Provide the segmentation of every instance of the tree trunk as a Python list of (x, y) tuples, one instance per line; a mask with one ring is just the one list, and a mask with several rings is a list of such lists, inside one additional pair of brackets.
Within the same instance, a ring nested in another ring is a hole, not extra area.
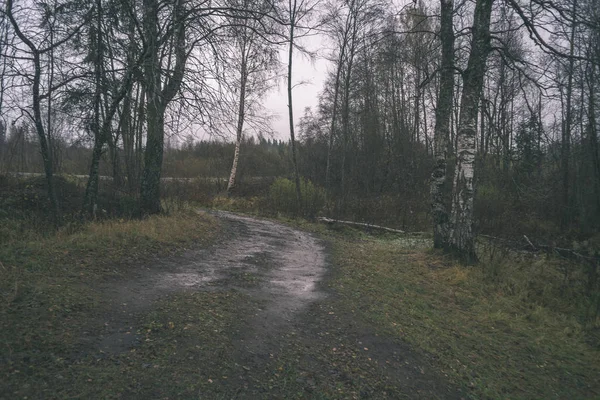
[(92, 33), (96, 37), (90, 41), (96, 44), (96, 51), (94, 63), (94, 79), (95, 83), (94, 102), (94, 110), (92, 126), (92, 131), (94, 135), (94, 143), (91, 162), (84, 200), (83, 211), (95, 218), (96, 216), (96, 209), (99, 181), (99, 165), (102, 152), (102, 148), (105, 142), (103, 135), (103, 131), (100, 126), (101, 122), (102, 75), (102, 70), (101, 65), (103, 61), (102, 40), (101, 32), (102, 24), (102, 15), (101, 0), (96, 0), (96, 25)]
[(240, 149), (242, 138), (243, 129), (245, 114), (246, 90), (247, 80), (248, 76), (247, 75), (246, 52), (243, 48), (242, 55), (242, 60), (240, 74), (240, 90), (238, 114), (238, 121), (236, 131), (236, 142), (233, 162), (227, 188), (227, 193), (229, 196), (235, 185)]
[[(348, 54), (348, 62), (344, 79), (344, 101), (342, 113), (342, 125), (343, 141), (341, 173), (341, 212), (344, 213), (346, 205), (347, 189), (346, 162), (348, 147), (348, 141), (350, 134), (350, 93), (351, 77), (356, 46), (357, 26), (357, 17), (355, 15), (352, 21), (352, 32), (350, 40), (350, 46)], [(356, 12), (352, 8), (349, 12)]]
[(231, 192), (235, 185), (237, 170), (238, 163), (241, 144), (241, 134), (236, 139), (233, 162), (228, 183), (227, 190), (227, 195), (231, 195)]
[(145, 12), (143, 25), (144, 33), (148, 46), (143, 67), (147, 107), (146, 108), (147, 138), (144, 156), (144, 165), (140, 193), (140, 209), (142, 216), (161, 212), (160, 195), (160, 181), (162, 162), (162, 156), (164, 140), (164, 111), (160, 94), (161, 85), (158, 35), (158, 0), (144, 0)]
[(141, 186), (141, 177), (143, 166), (143, 136), (144, 122), (146, 119), (146, 110), (145, 106), (146, 100), (146, 92), (142, 82), (139, 94), (139, 98), (137, 100), (137, 109), (135, 113), (136, 119), (134, 126), (133, 126), (135, 138), (135, 150), (134, 165), (136, 190), (136, 195), (139, 195), (139, 186)]
[(572, 122), (572, 98), (573, 86), (574, 64), (574, 57), (576, 22), (577, 0), (574, 0), (572, 4), (572, 17), (573, 19), (571, 28), (570, 39), (568, 80), (567, 85), (565, 118), (563, 122), (562, 135), (561, 157), (562, 187), (562, 200), (563, 212), (561, 220), (561, 224), (563, 228), (569, 224), (571, 216), (570, 209), (571, 204), (570, 199), (569, 175), (570, 165), (570, 149)]
[(134, 175), (134, 132), (131, 113), (132, 109), (131, 102), (132, 98), (132, 94), (128, 93), (123, 103), (123, 107), (119, 123), (120, 122), (123, 141), (123, 148), (126, 178), (127, 182), (127, 189), (132, 192), (135, 173)]
[(326, 204), (328, 203), (327, 198), (331, 189), (331, 162), (333, 147), (333, 142), (337, 117), (337, 106), (339, 94), (340, 77), (341, 75), (343, 61), (348, 41), (349, 21), (352, 14), (349, 11), (346, 21), (345, 29), (337, 65), (334, 87), (334, 97), (332, 107), (332, 117), (328, 141), (325, 182), (325, 188)]
[(589, 98), (588, 111), (589, 115), (588, 126), (588, 133), (589, 149), (591, 158), (592, 176), (592, 180), (594, 184), (595, 201), (593, 214), (597, 222), (600, 218), (600, 158), (598, 144), (596, 118), (595, 80), (595, 72), (596, 66), (592, 63), (589, 81)]
[(94, 218), (96, 217), (97, 199), (99, 183), (99, 165), (102, 153), (102, 146), (103, 148), (102, 139), (97, 135), (95, 135), (89, 174), (88, 181), (86, 188), (84, 204), (84, 212), (93, 217)]
[[(2, 27), (2, 38), (0, 38), (0, 59), (2, 63), (2, 69), (0, 72), (0, 76), (4, 77), (6, 75), (7, 63), (8, 45), (9, 47), (8, 34), (9, 30), (3, 17), (1, 18)], [(2, 118), (0, 119), (0, 163), (3, 163), (6, 150), (7, 133), (8, 129), (7, 125)], [(0, 115), (3, 115), (4, 107), (4, 94), (6, 85), (4, 79), (0, 79)]]
[(147, 92), (148, 99), (147, 108), (147, 137), (146, 146), (144, 154), (144, 167), (142, 177), (140, 196), (140, 209), (143, 216), (160, 213), (161, 209), (160, 198), (160, 183), (164, 144), (164, 116), (165, 110), (161, 105), (156, 93)]
[(294, 170), (297, 204), (297, 213), (302, 215), (302, 203), (300, 179), (297, 161), (294, 128), (293, 107), (292, 84), (292, 63), (294, 40), (295, 17), (296, 5), (297, 7), (296, 0), (294, 0), (294, 9), (289, 11), (293, 14), (291, 19), (289, 43), (288, 66), (288, 84), (287, 86), (289, 117), (290, 137), (292, 154), (292, 159)]
[[(348, 118), (349, 112), (347, 112), (349, 109), (349, 86), (346, 90), (346, 83), (344, 86), (344, 100), (342, 118), (342, 157), (340, 169), (341, 179), (340, 178), (341, 184), (340, 201), (338, 209), (338, 213), (344, 214), (346, 194), (347, 189), (346, 186), (346, 164), (348, 143), (349, 127), (348, 128), (349, 123)], [(344, 80), (349, 82), (349, 71), (346, 71), (346, 76)]]
[(180, 88), (183, 78), (186, 59), (183, 0), (178, 0), (174, 6), (173, 34), (175, 38), (175, 63), (172, 74), (162, 88), (161, 85), (161, 66), (159, 56), (160, 52), (158, 38), (159, 0), (144, 0), (145, 11), (143, 28), (147, 46), (143, 65), (144, 83), (146, 94), (146, 110), (147, 138), (144, 156), (144, 166), (140, 191), (140, 215), (145, 216), (160, 213), (161, 209), (160, 198), (160, 182), (163, 158), (164, 142), (164, 119), (167, 105), (173, 98)]
[(334, 97), (332, 107), (332, 117), (328, 141), (325, 182), (325, 196), (329, 195), (331, 183), (331, 163), (333, 144), (337, 114), (337, 107), (339, 92), (340, 75), (341, 73), (343, 59), (346, 45), (346, 41), (344, 40), (340, 54), (336, 71), (336, 75), (334, 87)]
[[(123, 101), (122, 113), (119, 122), (122, 134), (124, 155), (125, 171), (127, 182), (127, 188), (130, 194), (134, 193), (134, 189), (137, 185), (137, 177), (135, 144), (136, 132), (136, 118), (141, 116), (136, 114), (137, 110), (137, 106), (139, 99), (139, 84), (136, 90), (135, 99), (133, 96), (133, 84), (131, 89), (127, 94)], [(135, 42), (135, 25), (131, 20), (128, 27), (129, 31), (128, 34), (130, 42), (130, 46), (127, 55), (127, 64), (132, 66), (135, 62), (135, 52), (137, 44)]]
[(457, 155), (452, 202), (450, 248), (466, 262), (476, 262), (475, 241), (473, 230), (474, 178), (476, 146), (476, 127), (479, 98), (482, 88), (487, 59), (490, 49), (490, 20), (493, 0), (478, 0), (475, 7), (471, 50), (466, 70), (463, 75), (463, 91), (461, 99), (460, 119), (458, 128)]
[(32, 84), (32, 105), (34, 116), (34, 124), (40, 143), (40, 147), (48, 190), (48, 196), (51, 206), (54, 225), (58, 228), (61, 222), (61, 216), (58, 199), (55, 186), (54, 178), (53, 161), (51, 157), (50, 147), (46, 133), (43, 124), (43, 119), (41, 111), (40, 86), (41, 82), (41, 67), (40, 52), (36, 47), (33, 42), (26, 37), (21, 31), (12, 13), (13, 0), (7, 0), (6, 7), (6, 13), (17, 35), (29, 49), (31, 51), (34, 70), (34, 74)]
[(112, 186), (113, 190), (117, 190), (123, 187), (121, 168), (119, 156), (118, 141), (118, 130), (117, 134), (114, 138), (109, 133), (108, 139), (109, 153), (111, 162), (112, 170)]
[(442, 42), (442, 54), (440, 78), (440, 86), (435, 118), (434, 143), (435, 162), (431, 177), (430, 191), (432, 206), (432, 213), (434, 225), (434, 248), (447, 248), (449, 243), (448, 230), (448, 213), (446, 204), (447, 158), (449, 133), (450, 127), (454, 92), (454, 42), (453, 19), (453, 0), (441, 0), (441, 18), (440, 35)]

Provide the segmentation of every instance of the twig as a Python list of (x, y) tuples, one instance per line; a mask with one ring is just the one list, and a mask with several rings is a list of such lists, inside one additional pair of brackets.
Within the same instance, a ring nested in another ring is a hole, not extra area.
[(528, 244), (531, 246), (534, 251), (537, 251), (536, 247), (533, 244), (527, 236), (528, 235), (523, 235)]

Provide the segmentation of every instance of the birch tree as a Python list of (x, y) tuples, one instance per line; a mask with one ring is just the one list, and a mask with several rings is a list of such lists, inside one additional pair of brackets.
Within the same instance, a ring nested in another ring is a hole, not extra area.
[(475, 252), (475, 238), (473, 230), (474, 177), (477, 129), (476, 123), (480, 96), (482, 89), (487, 57), (491, 49), (490, 23), (493, 0), (477, 0), (475, 7), (472, 29), (471, 46), (467, 66), (462, 74), (463, 80), (458, 131), (458, 143), (452, 199), (452, 204), (450, 238), (450, 249), (468, 262), (474, 262), (477, 258)]
[(243, 16), (234, 14), (231, 18), (233, 25), (229, 30), (233, 44), (232, 55), (229, 65), (235, 66), (230, 72), (238, 73), (233, 77), (234, 85), (234, 93), (237, 93), (237, 122), (235, 130), (235, 147), (232, 165), (227, 187), (227, 193), (230, 194), (236, 183), (240, 151), (245, 124), (249, 115), (255, 117), (260, 107), (259, 101), (270, 88), (278, 67), (277, 51), (269, 38), (275, 32), (270, 19), (266, 21), (259, 18), (253, 18), (252, 13), (267, 13), (270, 7), (269, 3), (256, 3), (246, 0), (236, 6), (242, 10)]

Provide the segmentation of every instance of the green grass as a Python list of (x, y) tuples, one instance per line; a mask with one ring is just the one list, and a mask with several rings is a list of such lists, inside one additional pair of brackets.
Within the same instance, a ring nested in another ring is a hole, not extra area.
[(11, 271), (16, 279), (22, 274), (26, 276), (23, 280), (31, 281), (27, 274), (38, 275), (92, 275), (109, 271), (119, 273), (119, 268), (111, 268), (116, 262), (121, 266), (140, 259), (183, 249), (194, 243), (210, 241), (218, 229), (216, 220), (203, 213), (198, 213), (192, 210), (184, 210), (171, 215), (156, 216), (143, 220), (109, 220), (86, 224), (72, 229), (68, 226), (50, 235), (29, 229), (4, 241), (0, 247), (0, 259), (3, 277), (0, 286), (11, 280)]
[(127, 275), (135, 271), (134, 267), (154, 258), (177, 253), (191, 247), (201, 246), (213, 240), (219, 228), (215, 219), (205, 214), (187, 210), (167, 216), (157, 216), (142, 220), (110, 220), (83, 225), (74, 230), (67, 227), (53, 234), (26, 229), (20, 239), (15, 235), (0, 245), (0, 371), (0, 397), (15, 398), (31, 397), (56, 398), (72, 397), (79, 386), (71, 387), (77, 383), (98, 379), (104, 374), (111, 380), (118, 375), (106, 370), (86, 379), (83, 372), (94, 365), (95, 359), (78, 360), (74, 365), (71, 358), (82, 331), (94, 326), (103, 313), (103, 304), (106, 300), (95, 287), (98, 282)]
[[(77, 350), (82, 331), (97, 326), (106, 311), (106, 299), (94, 287), (96, 281), (125, 278), (146, 261), (210, 243), (219, 231), (218, 223), (210, 216), (188, 210), (138, 221), (112, 220), (65, 228), (52, 235), (24, 228), (20, 234), (9, 233), (0, 246), (0, 398), (231, 398), (240, 393), (254, 393), (256, 398), (305, 398), (342, 399), (369, 396), (376, 398), (411, 398), (383, 374), (377, 358), (361, 347), (348, 329), (350, 322), (384, 337), (401, 340), (433, 362), (437, 375), (462, 388), (473, 398), (509, 399), (600, 398), (600, 354), (597, 318), (590, 317), (590, 300), (584, 293), (583, 271), (548, 258), (527, 259), (488, 249), (481, 265), (466, 267), (432, 250), (428, 239), (393, 235), (372, 236), (356, 230), (290, 220), (285, 222), (324, 236), (331, 251), (331, 271), (326, 282), (334, 294), (307, 311), (310, 328), (304, 338), (289, 331), (279, 338), (268, 359), (254, 365), (246, 363), (238, 338), (247, 327), (242, 324), (262, 304), (239, 291), (203, 292), (179, 292), (159, 301), (139, 315), (134, 334), (141, 338), (140, 344), (119, 354), (103, 355)], [(259, 284), (256, 276), (247, 273), (238, 279), (250, 288)]]
[[(331, 234), (336, 270), (333, 287), (343, 297), (345, 305), (356, 311), (357, 315), (373, 324), (380, 332), (400, 338), (436, 358), (442, 373), (469, 390), (473, 398), (515, 399), (552, 398), (596, 398), (600, 396), (600, 354), (598, 343), (589, 333), (598, 327), (583, 323), (576, 312), (577, 304), (570, 304), (567, 296), (558, 297), (553, 288), (561, 286), (555, 266), (545, 263), (528, 267), (522, 263), (510, 268), (505, 264), (496, 267), (494, 273), (484, 264), (472, 267), (462, 266), (438, 253), (431, 251), (429, 242), (411, 239), (369, 238), (365, 236), (348, 240), (345, 235)], [(543, 265), (547, 273), (525, 278)], [(502, 274), (497, 270), (504, 267), (509, 270)], [(547, 293), (537, 293), (544, 288), (548, 289)], [(538, 282), (544, 277), (550, 282)]]
[(11, 393), (11, 398), (81, 398), (85, 399), (154, 398), (200, 398), (199, 394), (214, 393), (208, 398), (219, 398), (211, 389), (213, 383), (235, 377), (236, 365), (231, 361), (231, 344), (223, 340), (224, 332), (232, 323), (230, 311), (238, 300), (236, 293), (217, 293), (197, 292), (176, 295), (155, 305), (152, 311), (145, 315), (139, 328), (132, 333), (141, 337), (141, 344), (123, 353), (103, 355), (97, 352), (77, 357), (61, 358), (51, 353), (60, 354), (60, 350), (46, 348), (45, 359), (29, 359), (29, 363), (18, 366), (9, 365), (9, 375), (4, 377), (9, 386), (4, 388), (4, 393)]

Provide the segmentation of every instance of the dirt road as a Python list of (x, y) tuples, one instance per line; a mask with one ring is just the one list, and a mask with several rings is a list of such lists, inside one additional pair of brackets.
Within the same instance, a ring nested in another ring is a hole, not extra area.
[(318, 284), (323, 278), (326, 267), (324, 245), (311, 235), (277, 223), (219, 211), (213, 213), (223, 221), (225, 230), (220, 241), (208, 249), (192, 250), (181, 256), (171, 260), (157, 260), (153, 264), (140, 268), (135, 276), (122, 282), (109, 282), (102, 289), (120, 311), (110, 316), (101, 346), (102, 351), (117, 352), (125, 350), (135, 340), (129, 333), (138, 315), (152, 307), (153, 302), (167, 295), (182, 291), (198, 291), (237, 290), (259, 301), (265, 306), (252, 319), (255, 346), (260, 346), (265, 336), (291, 321), (311, 303), (326, 296)]
[[(415, 352), (406, 344), (380, 335), (360, 321), (328, 287), (328, 283), (337, 273), (335, 267), (329, 262), (325, 243), (310, 234), (278, 223), (222, 212), (213, 212), (222, 221), (223, 233), (220, 240), (207, 249), (191, 250), (173, 259), (157, 261), (137, 269), (135, 274), (127, 279), (102, 283), (100, 289), (110, 303), (101, 330), (87, 333), (82, 339), (82, 347), (114, 360), (147, 345), (149, 337), (141, 322), (160, 305), (168, 304), (173, 297), (196, 293), (236, 293), (236, 302), (226, 307), (232, 317), (224, 329), (210, 338), (170, 334), (171, 358), (178, 356), (183, 345), (199, 347), (198, 343), (205, 342), (221, 349), (219, 355), (192, 356), (184, 364), (187, 371), (192, 363), (198, 379), (211, 384), (200, 386), (193, 398), (425, 398), (461, 398), (460, 392), (446, 382), (427, 357)], [(152, 391), (142, 390), (123, 395), (128, 398), (157, 394), (157, 398), (188, 398), (193, 396), (184, 391), (175, 396), (163, 387)], [(174, 376), (183, 375), (175, 370), (179, 360), (170, 367)], [(186, 306), (186, 313), (195, 312)], [(151, 366), (151, 360), (143, 368)]]

